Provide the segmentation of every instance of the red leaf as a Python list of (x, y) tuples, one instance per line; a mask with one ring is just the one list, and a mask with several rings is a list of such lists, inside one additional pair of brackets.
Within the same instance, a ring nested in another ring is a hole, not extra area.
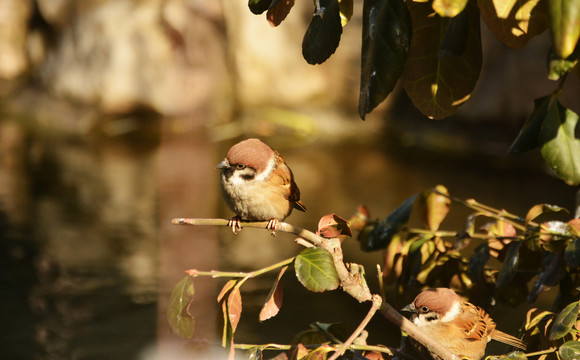
[(346, 220), (334, 214), (329, 214), (322, 217), (319, 222), (318, 227), (317, 234), (323, 237), (328, 238), (335, 238), (341, 235), (352, 236), (352, 233), (350, 229)]

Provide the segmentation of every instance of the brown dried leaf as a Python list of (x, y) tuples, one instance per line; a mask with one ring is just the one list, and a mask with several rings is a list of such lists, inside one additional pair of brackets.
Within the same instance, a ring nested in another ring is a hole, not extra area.
[(241, 316), (242, 308), (242, 300), (240, 291), (239, 286), (235, 286), (230, 293), (228, 297), (227, 304), (227, 308), (229, 320), (231, 324), (233, 334), (235, 332)]
[(236, 283), (237, 280), (232, 280), (234, 279), (227, 281), (218, 295), (217, 300), (219, 302), (221, 302), (225, 295), (233, 288)]
[(261, 322), (273, 317), (278, 313), (281, 308), (283, 301), (283, 287), (281, 283), (281, 279), (286, 270), (287, 270), (288, 266), (284, 266), (280, 271), (271, 289), (266, 301), (261, 310), (259, 316), (259, 321)]
[(272, 7), (268, 9), (266, 17), (269, 24), (273, 27), (278, 26), (286, 17), (289, 13), (295, 2), (295, 0), (280, 0)]

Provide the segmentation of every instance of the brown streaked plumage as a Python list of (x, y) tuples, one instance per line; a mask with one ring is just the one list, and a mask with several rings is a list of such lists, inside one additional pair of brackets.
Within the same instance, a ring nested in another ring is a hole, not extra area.
[(229, 207), (237, 215), (229, 221), (233, 232), (237, 233), (241, 228), (240, 220), (251, 220), (260, 221), (269, 220), (268, 228), (274, 233), (279, 222), (289, 216), (294, 208), (305, 211), (306, 209), (300, 200), (300, 192), (294, 180), (292, 172), (283, 159), (275, 150), (260, 140), (256, 139), (247, 139), (236, 144), (230, 148), (225, 159), (216, 167), (221, 170), (221, 180), (222, 192)]
[[(411, 320), (424, 331), (438, 340), (456, 355), (468, 357), (475, 360), (480, 360), (484, 355), (487, 344), (491, 339), (525, 350), (527, 346), (519, 339), (496, 329), (496, 324), (484, 310), (464, 300), (452, 290), (447, 288), (436, 288), (426, 290), (420, 293), (411, 304), (401, 310), (412, 312)], [(420, 344), (413, 343), (422, 353), (426, 353)], [(439, 359), (436, 355), (430, 354), (433, 359)]]

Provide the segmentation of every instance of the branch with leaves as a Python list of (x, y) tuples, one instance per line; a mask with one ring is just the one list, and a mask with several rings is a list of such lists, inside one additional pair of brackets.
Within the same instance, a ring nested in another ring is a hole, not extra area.
[[(578, 114), (563, 105), (559, 99), (568, 75), (580, 76), (580, 56), (578, 15), (580, 11), (580, 0), (515, 1), (511, 0), (446, 1), (400, 0), (364, 0), (362, 10), (362, 35), (360, 91), (358, 110), (362, 119), (389, 96), (399, 81), (414, 105), (427, 117), (439, 119), (453, 115), (470, 98), (479, 78), (483, 61), (480, 22), (484, 22), (498, 40), (506, 46), (518, 49), (526, 46), (529, 41), (549, 28), (553, 45), (546, 54), (548, 79), (558, 82), (552, 92), (535, 100), (532, 113), (508, 153), (513, 154), (539, 148), (545, 161), (566, 184), (580, 185), (580, 168), (574, 165), (580, 161), (580, 140), (574, 130), (579, 124)], [(309, 64), (319, 64), (325, 62), (339, 46), (343, 28), (353, 16), (353, 0), (316, 0), (312, 18), (303, 38), (302, 55)], [(267, 20), (273, 26), (278, 26), (290, 12), (296, 0), (248, 0), (249, 9), (255, 14), (267, 13)]]
[[(484, 307), (497, 299), (515, 306), (522, 297), (533, 304), (540, 294), (555, 285), (560, 284), (560, 294), (553, 308), (564, 307), (559, 314), (531, 309), (523, 331), (532, 353), (542, 358), (557, 351), (561, 359), (571, 359), (578, 344), (580, 279), (580, 220), (546, 220), (551, 216), (562, 216), (567, 210), (551, 205), (533, 206), (524, 218), (502, 209), (496, 209), (471, 199), (465, 200), (452, 197), (442, 185), (433, 189), (411, 196), (383, 221), (372, 220), (368, 210), (362, 207), (347, 221), (332, 213), (320, 219), (317, 232), (313, 232), (282, 222), (277, 230), (298, 235), (297, 243), (306, 247), (296, 256), (251, 272), (234, 272), (187, 270), (187, 276), (174, 288), (168, 311), (169, 322), (176, 333), (187, 338), (193, 337), (193, 321), (188, 311), (193, 295), (193, 277), (202, 276), (230, 278), (218, 296), (224, 322), (222, 344), (233, 353), (234, 349), (250, 348), (260, 353), (270, 349), (291, 349), (285, 346), (235, 344), (233, 339), (242, 309), (240, 288), (249, 279), (274, 271), (279, 272), (260, 314), (260, 321), (264, 321), (279, 313), (282, 303), (282, 289), (279, 281), (292, 264), (298, 279), (309, 291), (320, 292), (340, 288), (358, 301), (372, 303), (368, 313), (351, 335), (343, 339), (334, 336), (328, 326), (318, 325), (314, 331), (321, 334), (319, 344), (306, 343), (291, 348), (294, 357), (317, 354), (323, 359), (337, 359), (347, 351), (357, 350), (405, 357), (399, 350), (383, 347), (378, 350), (365, 342), (364, 329), (372, 317), (378, 312), (410, 336), (444, 359), (452, 359), (454, 355), (420, 330), (379, 296), (372, 293), (367, 284), (362, 265), (344, 262), (341, 242), (358, 230), (358, 240), (364, 251), (384, 250), (385, 254), (384, 270), (379, 266), (380, 294), (384, 292), (383, 285), (394, 285), (394, 293), (403, 296), (427, 287), (440, 286), (450, 287)], [(465, 229), (459, 231), (439, 230), (454, 202), (475, 211), (467, 218)], [(172, 224), (202, 226), (228, 226), (228, 219), (174, 219)], [(410, 227), (409, 222), (413, 211), (420, 214), (424, 227)], [(468, 259), (461, 252), (473, 241), (480, 242)], [(243, 226), (265, 229), (267, 222), (242, 222)], [(492, 256), (504, 264), (497, 270), (486, 264)], [(524, 285), (536, 276), (531, 291)], [(482, 219), (488, 219), (487, 223), (475, 226)], [(509, 356), (521, 356), (516, 352)]]

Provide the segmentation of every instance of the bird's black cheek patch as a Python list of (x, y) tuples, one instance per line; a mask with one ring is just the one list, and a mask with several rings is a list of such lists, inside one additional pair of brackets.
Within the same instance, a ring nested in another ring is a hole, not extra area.
[(428, 322), (436, 320), (440, 317), (435, 314), (429, 314), (425, 316), (425, 320), (429, 321)]
[(255, 175), (256, 174), (251, 173), (249, 174), (243, 174), (242, 173), (241, 178), (248, 181), (254, 179)]
[(226, 181), (230, 181), (229, 180), (233, 174), (234, 173), (234, 169), (232, 168), (225, 168), (222, 173)]

